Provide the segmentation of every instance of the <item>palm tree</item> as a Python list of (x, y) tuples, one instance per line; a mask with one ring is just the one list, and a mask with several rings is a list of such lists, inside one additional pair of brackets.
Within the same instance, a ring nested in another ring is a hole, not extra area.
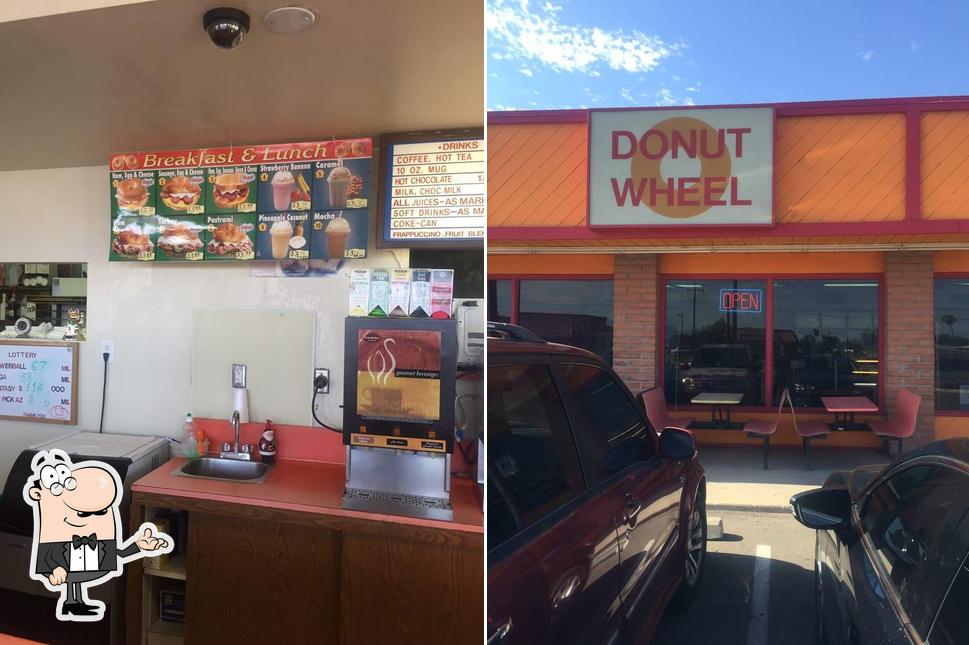
[(955, 344), (954, 329), (954, 325), (958, 320), (955, 316), (950, 314), (947, 314), (940, 317), (941, 322), (946, 325), (950, 328), (950, 344)]

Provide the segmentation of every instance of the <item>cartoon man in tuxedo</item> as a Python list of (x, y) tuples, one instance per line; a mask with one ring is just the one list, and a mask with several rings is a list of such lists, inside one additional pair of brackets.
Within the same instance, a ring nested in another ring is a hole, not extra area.
[(54, 449), (49, 451), (39, 451), (32, 461), (33, 476), (28, 479), (23, 492), (24, 500), (33, 507), (34, 529), (30, 577), (43, 583), (49, 591), (62, 593), (55, 612), (59, 620), (95, 622), (104, 616), (104, 602), (87, 599), (87, 589), (120, 575), (123, 564), (139, 557), (154, 556), (172, 552), (173, 542), (169, 536), (158, 532), (157, 527), (150, 523), (142, 524), (137, 535), (119, 543), (120, 523), (119, 507), (123, 486), (116, 471), (108, 465), (97, 461), (87, 461), (76, 464), (61, 450)]

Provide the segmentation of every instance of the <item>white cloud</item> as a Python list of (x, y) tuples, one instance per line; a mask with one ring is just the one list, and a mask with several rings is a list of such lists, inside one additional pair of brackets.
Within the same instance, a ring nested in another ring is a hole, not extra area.
[(872, 60), (875, 56), (875, 51), (871, 49), (860, 51), (859, 50), (858, 55), (860, 59), (864, 62), (868, 62)]
[(526, 67), (519, 68), (519, 72), (523, 75), (527, 77), (531, 77), (534, 75), (533, 74), (532, 70)]
[(696, 105), (692, 98), (688, 97), (681, 99), (675, 97), (669, 88), (661, 88), (656, 94), (655, 105), (662, 106), (675, 106), (680, 105), (691, 106)]
[(919, 50), (920, 49), (922, 45), (921, 41), (916, 40), (912, 40), (909, 44), (910, 51), (914, 52)]
[(488, 48), (493, 52), (500, 52), (503, 57), (537, 62), (559, 72), (579, 72), (599, 76), (596, 66), (604, 65), (614, 70), (635, 73), (648, 72), (656, 68), (659, 63), (683, 47), (679, 44), (668, 44), (658, 37), (646, 35), (638, 31), (606, 30), (596, 27), (562, 23), (557, 16), (562, 8), (546, 1), (537, 11), (531, 8), (528, 0), (490, 0), (486, 19), (489, 36)]
[(620, 96), (629, 103), (632, 104), (636, 103), (635, 98), (629, 89), (623, 86), (620, 90)]

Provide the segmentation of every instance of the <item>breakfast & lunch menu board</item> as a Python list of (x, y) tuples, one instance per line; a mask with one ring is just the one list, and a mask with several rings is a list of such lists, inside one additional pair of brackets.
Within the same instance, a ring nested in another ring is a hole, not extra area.
[(109, 156), (111, 215), (109, 260), (140, 262), (222, 262), (277, 261), (286, 267), (318, 261), (329, 262), (366, 257), (367, 249), (372, 139), (362, 138), (315, 142), (272, 144), (158, 152), (119, 153)]

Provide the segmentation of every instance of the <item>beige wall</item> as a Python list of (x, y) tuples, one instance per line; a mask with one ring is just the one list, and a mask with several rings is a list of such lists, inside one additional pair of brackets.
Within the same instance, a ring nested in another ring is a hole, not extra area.
[[(207, 307), (232, 307), (317, 311), (317, 339), (315, 348), (316, 366), (331, 368), (331, 395), (321, 395), (323, 420), (341, 425), (343, 319), (347, 308), (347, 273), (325, 278), (285, 279), (252, 277), (250, 267), (159, 265), (108, 262), (110, 217), (107, 171), (104, 166), (47, 170), (0, 172), (0, 262), (88, 262), (88, 341), (82, 343), (79, 389), (79, 429), (98, 429), (102, 374), (99, 339), (112, 338), (116, 345), (116, 361), (110, 365), (104, 432), (178, 436), (185, 412), (191, 409), (192, 310)], [(17, 450), (25, 438), (40, 440), (61, 435), (65, 428), (25, 422), (0, 421), (0, 462), (6, 451)], [(373, 225), (371, 229), (371, 257), (353, 267), (408, 265), (409, 253), (373, 250)]]
[(0, 22), (28, 19), (51, 15), (104, 8), (122, 5), (141, 3), (154, 0), (4, 0), (0, 5)]

